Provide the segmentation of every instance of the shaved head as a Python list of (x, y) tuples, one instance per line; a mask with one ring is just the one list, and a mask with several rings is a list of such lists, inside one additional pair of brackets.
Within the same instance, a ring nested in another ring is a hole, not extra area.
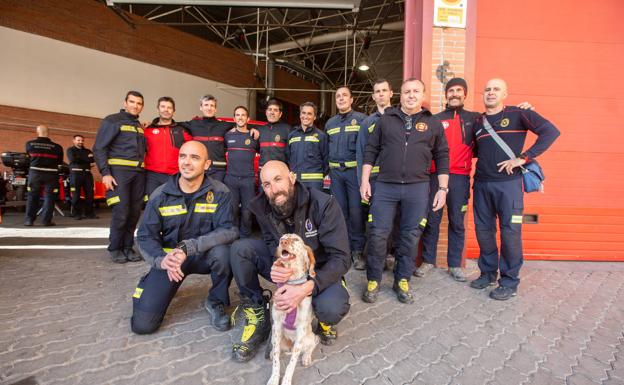
[(497, 78), (493, 78), (489, 80), (488, 80), (486, 84), (486, 88), (489, 86), (497, 85), (499, 87), (505, 92), (507, 92), (507, 84), (503, 79)]
[(200, 155), (202, 159), (206, 160), (207, 158), (208, 160), (208, 152), (206, 146), (200, 142), (196, 141), (188, 141), (183, 144), (180, 149), (180, 152), (185, 151), (185, 153), (194, 153)]
[(204, 179), (204, 174), (209, 168), (211, 163), (207, 149), (204, 144), (197, 141), (190, 141), (183, 144), (180, 149), (178, 157), (178, 165), (180, 176), (179, 180), (180, 188), (185, 192), (195, 192)]
[(40, 137), (48, 137), (48, 127), (45, 125), (38, 125), (36, 128), (37, 135)]
[(501, 79), (497, 78), (492, 79), (488, 80), (484, 88), (483, 96), (484, 104), (486, 108), (488, 113), (494, 113), (498, 112), (504, 108), (504, 101), (507, 97), (508, 94), (507, 89), (507, 85), (505, 81)]
[(260, 175), (261, 181), (264, 181), (270, 175), (277, 175), (288, 176), (290, 172), (289, 168), (284, 162), (276, 160), (270, 160), (265, 163), (261, 170)]

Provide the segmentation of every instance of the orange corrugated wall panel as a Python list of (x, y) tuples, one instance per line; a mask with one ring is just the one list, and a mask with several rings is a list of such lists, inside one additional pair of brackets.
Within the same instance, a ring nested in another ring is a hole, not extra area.
[[(538, 112), (555, 124), (562, 134), (550, 150), (539, 158), (547, 177), (544, 194), (534, 193), (525, 195), (525, 213), (539, 214), (539, 223), (523, 225), (524, 252), (527, 259), (595, 260), (624, 261), (624, 70), (624, 24), (621, 19), (624, 14), (624, 0), (581, 1), (509, 0), (477, 0), (476, 61), (475, 79), (471, 94), (476, 110), (482, 110), (482, 89), (488, 78), (501, 77), (507, 81), (510, 94), (507, 105), (530, 100)], [(472, 214), (468, 216), (467, 257), (478, 257)], [(526, 142), (532, 144), (535, 136), (529, 135)]]

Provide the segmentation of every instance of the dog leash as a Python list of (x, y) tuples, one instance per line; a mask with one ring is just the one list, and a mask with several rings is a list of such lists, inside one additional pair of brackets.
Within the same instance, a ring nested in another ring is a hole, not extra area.
[[(297, 313), (297, 307), (291, 311), (291, 312), (287, 313), (283, 323), (283, 327), (289, 330), (295, 330), (295, 324)], [(290, 280), (286, 282), (286, 284), (293, 285), (299, 285), (305, 283), (308, 279), (307, 275), (295, 280)], [(285, 283), (278, 283), (277, 286), (278, 288), (282, 287)]]

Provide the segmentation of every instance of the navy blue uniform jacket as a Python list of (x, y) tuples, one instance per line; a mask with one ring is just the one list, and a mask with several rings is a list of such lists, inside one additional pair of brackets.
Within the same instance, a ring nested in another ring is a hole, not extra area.
[(224, 184), (205, 175), (202, 185), (192, 196), (190, 204), (186, 205), (184, 196), (178, 185), (179, 173), (170, 177), (168, 181), (153, 192), (148, 202), (137, 234), (138, 246), (144, 258), (154, 268), (161, 269), (160, 265), (164, 256), (180, 242), (185, 241), (188, 257), (204, 253), (216, 246), (230, 243), (238, 238), (238, 229), (233, 224), (231, 193)]
[(132, 115), (123, 110), (118, 113), (110, 115), (103, 119), (97, 133), (93, 149), (95, 161), (102, 176), (111, 175), (110, 166), (116, 166), (131, 167), (139, 170), (143, 170), (146, 145), (143, 128), (138, 120), (138, 116)]
[(382, 182), (393, 183), (411, 183), (429, 181), (429, 172), (432, 159), (436, 162), (439, 174), (449, 174), (449, 164), (448, 147), (442, 123), (424, 108), (416, 114), (411, 116), (412, 123), (408, 136), (406, 126), (406, 114), (398, 108), (386, 109), (370, 135), (365, 152), (364, 163), (373, 166), (379, 157), (379, 164), (380, 168), (377, 180)]

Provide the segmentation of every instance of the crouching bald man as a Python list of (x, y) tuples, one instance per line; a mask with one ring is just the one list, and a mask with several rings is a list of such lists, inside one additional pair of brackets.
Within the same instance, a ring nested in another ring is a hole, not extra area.
[[(290, 312), (307, 296), (312, 296), (312, 305), (318, 322), (318, 330), (323, 344), (331, 345), (337, 337), (336, 326), (349, 311), (349, 295), (346, 289), (343, 277), (350, 267), (351, 261), (346, 224), (340, 208), (334, 198), (318, 190), (308, 188), (299, 182), (284, 162), (273, 160), (263, 166), (260, 177), (264, 193), (257, 196), (251, 201), (250, 210), (257, 218), (262, 234), (262, 240), (250, 239), (241, 239), (233, 243), (231, 249), (231, 266), (241, 297), (241, 304), (245, 317), (245, 323), (240, 341), (234, 343), (232, 353), (234, 361), (244, 362), (253, 358), (260, 344), (267, 339), (271, 328), (267, 300), (263, 297), (258, 274), (275, 283), (285, 283), (273, 294), (274, 304), (279, 310)], [(281, 267), (273, 266), (274, 256), (281, 236), (287, 233), (294, 233), (300, 236), (313, 251), (316, 259), (316, 276), (301, 282), (289, 282), (292, 270)]]
[(157, 188), (150, 197), (137, 236), (140, 252), (151, 267), (150, 271), (140, 280), (133, 296), (133, 314), (131, 320), (131, 329), (138, 334), (147, 334), (158, 330), (169, 305), (185, 277), (190, 274), (211, 274), (212, 286), (204, 306), (212, 318), (213, 327), (223, 332), (230, 328), (229, 318), (224, 309), (229, 303), (228, 289), (232, 279), (229, 258), (229, 244), (238, 238), (238, 230), (233, 224), (231, 193), (224, 184), (205, 175), (211, 164), (205, 145), (196, 141), (188, 141), (180, 149), (178, 160), (179, 173), (173, 176), (163, 185)]

